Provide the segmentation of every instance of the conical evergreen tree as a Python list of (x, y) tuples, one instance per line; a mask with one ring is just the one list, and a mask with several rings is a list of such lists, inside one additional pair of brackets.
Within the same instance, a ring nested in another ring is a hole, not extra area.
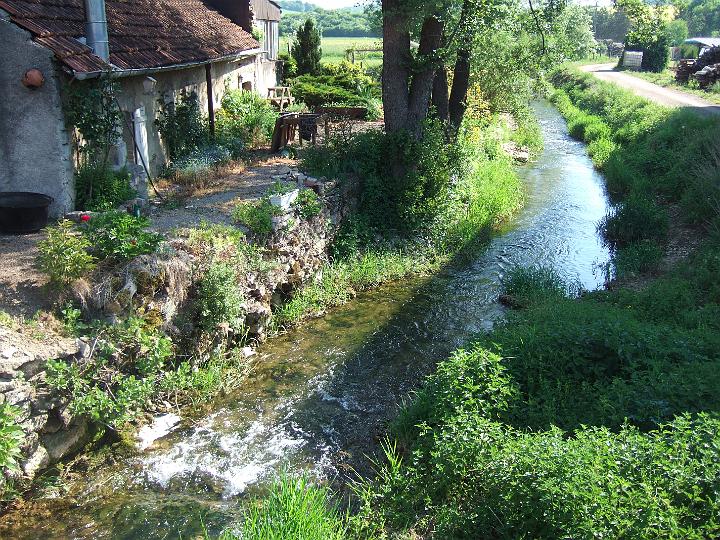
[(309, 74), (314, 74), (318, 72), (322, 55), (320, 33), (312, 19), (307, 19), (304, 25), (298, 28), (295, 42), (292, 47), (291, 53), (297, 64), (297, 71), (298, 75)]

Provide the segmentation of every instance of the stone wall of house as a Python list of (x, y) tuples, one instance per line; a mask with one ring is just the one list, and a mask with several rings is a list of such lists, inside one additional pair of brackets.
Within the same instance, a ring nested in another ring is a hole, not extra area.
[[(189, 68), (159, 72), (145, 76), (121, 77), (117, 81), (120, 90), (118, 99), (126, 121), (123, 127), (123, 137), (126, 153), (122, 157), (118, 165), (125, 161), (134, 164), (140, 164), (135, 149), (129, 125), (133, 125), (133, 113), (142, 108), (145, 117), (144, 128), (146, 134), (147, 156), (152, 174), (157, 174), (167, 161), (167, 156), (155, 123), (160, 116), (161, 104), (171, 102), (182, 94), (196, 92), (205, 115), (208, 111), (207, 87), (205, 66), (201, 65)], [(275, 72), (275, 63), (264, 60), (263, 55), (254, 55), (243, 59), (230, 62), (219, 62), (212, 64), (212, 75), (213, 79), (212, 92), (214, 106), (216, 111), (221, 107), (221, 102), (227, 88), (231, 89), (250, 88), (263, 96), (267, 96), (268, 88), (276, 85)]]
[[(49, 211), (55, 217), (73, 208), (73, 170), (69, 137), (65, 127), (60, 95), (61, 81), (59, 70), (50, 51), (34, 43), (29, 33), (9, 22), (8, 14), (0, 9), (0, 191), (24, 191), (39, 192), (52, 196), (55, 200)], [(25, 73), (34, 67), (43, 73), (45, 81), (42, 87), (35, 89), (26, 88), (21, 82)]]
[[(86, 418), (71, 414), (68, 401), (46, 385), (47, 360), (59, 358), (72, 362), (90, 353), (91, 345), (82, 340), (58, 339), (54, 342), (33, 343), (14, 330), (0, 326), (0, 401), (12, 404), (20, 410), (18, 420), (25, 433), (21, 470), (11, 474), (18, 480), (27, 482), (43, 469), (80, 451), (95, 432)], [(284, 176), (321, 192), (324, 208), (321, 214), (307, 221), (290, 212), (276, 218), (276, 231), (264, 240), (266, 268), (250, 271), (241, 277), (238, 286), (245, 299), (245, 325), (252, 340), (256, 343), (266, 340), (272, 310), (283, 303), (300, 287), (318, 276), (318, 271), (327, 259), (327, 250), (341, 222), (353, 209), (356, 199), (355, 184), (315, 181), (289, 169)], [(95, 318), (120, 319), (140, 310), (147, 317), (161, 317), (166, 332), (178, 343), (195, 335), (192, 317), (177, 317), (192, 311), (193, 293), (202, 274), (203, 261), (197, 259), (182, 238), (171, 239), (158, 254), (140, 256), (112, 273), (100, 272), (86, 286), (75, 291)]]

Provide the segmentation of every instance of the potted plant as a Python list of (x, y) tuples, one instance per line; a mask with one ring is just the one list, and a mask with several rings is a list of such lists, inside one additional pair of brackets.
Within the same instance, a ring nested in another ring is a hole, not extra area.
[(280, 208), (284, 211), (289, 211), (293, 203), (297, 198), (299, 194), (299, 191), (294, 184), (287, 184), (280, 182), (276, 182), (271, 189), (269, 195), (270, 203), (274, 206)]

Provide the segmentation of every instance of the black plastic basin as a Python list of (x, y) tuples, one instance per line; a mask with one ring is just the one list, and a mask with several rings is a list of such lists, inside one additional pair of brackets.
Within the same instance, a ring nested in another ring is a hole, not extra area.
[(54, 199), (47, 195), (29, 192), (0, 192), (0, 233), (25, 234), (39, 231), (47, 225), (48, 219), (48, 208)]

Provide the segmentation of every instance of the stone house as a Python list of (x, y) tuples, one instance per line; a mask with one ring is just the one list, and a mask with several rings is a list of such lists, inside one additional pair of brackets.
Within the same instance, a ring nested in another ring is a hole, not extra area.
[[(56, 216), (74, 208), (74, 152), (62, 105), (62, 96), (66, 85), (78, 85), (109, 72), (119, 88), (118, 101), (124, 116), (122, 140), (118, 141), (112, 159), (116, 167), (127, 166), (136, 172), (148, 169), (154, 175), (167, 161), (166, 151), (155, 124), (161, 107), (183, 93), (196, 91), (206, 114), (212, 115), (219, 106), (226, 88), (254, 90), (266, 97), (268, 88), (276, 85), (277, 33), (280, 10), (276, 3), (266, 0), (0, 0), (0, 166), (0, 191), (32, 191), (44, 193), (55, 198), (50, 214)], [(253, 37), (253, 28), (261, 28), (262, 44)]]

